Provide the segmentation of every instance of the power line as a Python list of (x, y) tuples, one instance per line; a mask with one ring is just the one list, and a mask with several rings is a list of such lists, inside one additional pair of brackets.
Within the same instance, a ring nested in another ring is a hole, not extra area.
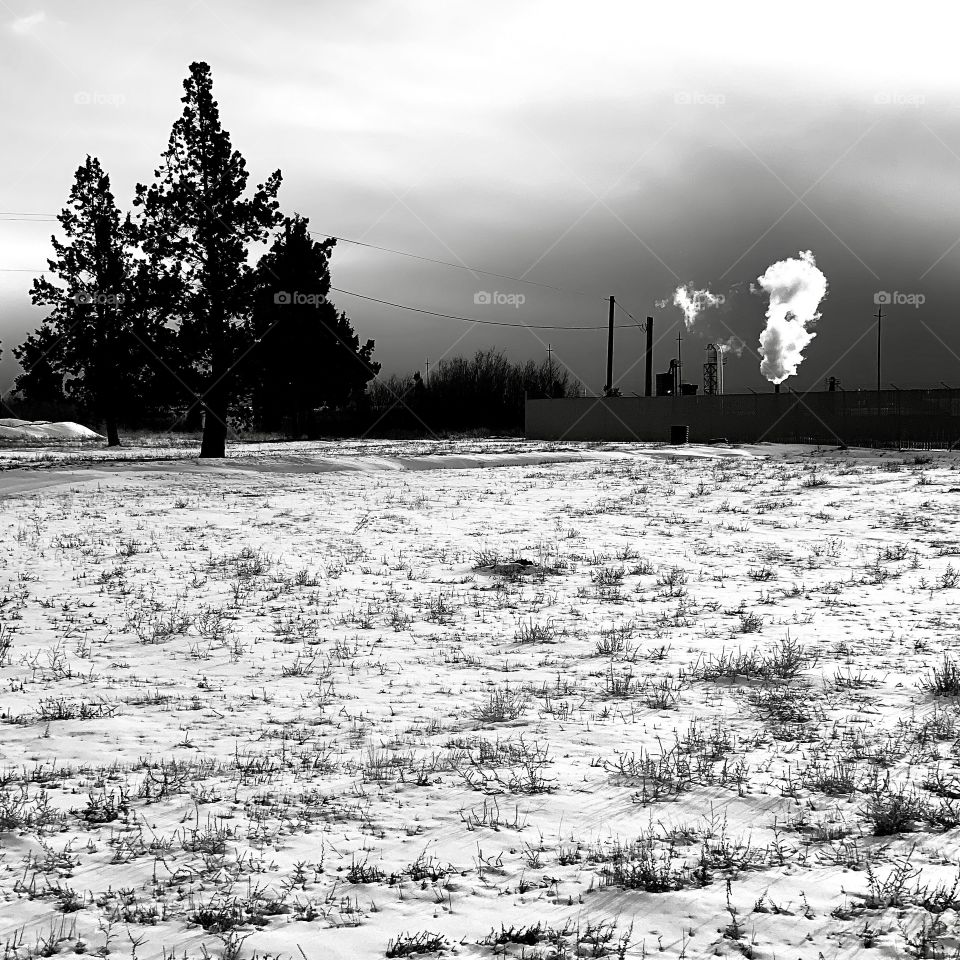
[(370, 248), (428, 262), (464, 270), (474, 273), (552, 289), (559, 292), (580, 296), (591, 299), (605, 299), (593, 294), (562, 287), (547, 283), (485, 270), (460, 263), (425, 256), (343, 237), (318, 231), (308, 231), (311, 235), (325, 237), (359, 246)]
[[(480, 269), (464, 264), (426, 256), (323, 232), (310, 230), (309, 235), (333, 239), (350, 244), (466, 271), (473, 273), (554, 290), (559, 292), (606, 302), (606, 298), (576, 290), (526, 278)], [(382, 300), (338, 288), (331, 288), (347, 294), (398, 308), (446, 318), (489, 325), (538, 329), (580, 330), (605, 329), (601, 326), (573, 326), (517, 324), (457, 316), (430, 311)], [(51, 214), (28, 214), (0, 211), (0, 217), (12, 218), (1, 222), (10, 222), (14, 219), (26, 222), (49, 222), (57, 219)], [(645, 325), (617, 301), (615, 306), (623, 311), (637, 327), (644, 329)], [(0, 272), (25, 272), (44, 273), (50, 271), (21, 268), (0, 268)], [(32, 219), (46, 216), (50, 221)], [(630, 327), (627, 323), (617, 327)]]
[[(537, 286), (590, 299), (599, 299), (606, 303), (607, 298), (530, 279), (488, 271), (462, 264), (412, 253), (339, 236), (318, 231), (307, 231), (314, 236), (323, 236), (356, 245), (468, 271), (475, 274), (479, 274)], [(641, 330), (645, 329), (645, 324), (632, 315), (623, 305), (616, 301), (616, 307), (622, 310)], [(604, 329), (601, 327), (558, 327), (540, 326), (535, 329)], [(528, 326), (533, 328), (533, 325), (515, 324), (513, 326)], [(492, 323), (492, 321), (477, 321), (472, 322)], [(471, 319), (457, 317), (455, 319)], [(504, 323), (499, 325), (511, 326)]]
[[(426, 256), (319, 231), (310, 230), (309, 235), (334, 239), (338, 241), (423, 261), (468, 271), (472, 273), (533, 285), (591, 299), (604, 299), (596, 295), (543, 282), (481, 269), (464, 264)], [(22, 220), (26, 222), (50, 222), (55, 220), (55, 216), (48, 214), (23, 214), (0, 211), (0, 217), (8, 217), (12, 219), (3, 221)], [(38, 217), (49, 218), (49, 221), (32, 219)]]
[[(582, 330), (598, 330), (607, 329), (607, 325), (590, 326), (539, 325), (535, 324), (513, 323), (502, 321), (486, 320), (443, 313), (424, 309), (381, 299), (361, 294), (331, 285), (329, 289), (365, 300), (390, 306), (395, 308), (437, 317), (450, 319), (479, 324), (532, 329), (544, 329), (577, 331)], [(629, 327), (629, 324), (622, 324), (618, 327)]]
[[(579, 331), (608, 329), (608, 325), (548, 325), (517, 323), (481, 319), (449, 314), (425, 309), (365, 295), (331, 285), (331, 290), (361, 299), (409, 311), (431, 316), (479, 324), (518, 328)], [(0, 272), (15, 272), (48, 273), (50, 270), (34, 270), (27, 268), (0, 268)], [(628, 311), (624, 310), (637, 326), (643, 327)], [(632, 328), (632, 324), (615, 324), (616, 328)]]
[[(591, 299), (598, 299), (606, 302), (606, 298), (581, 291), (523, 277), (518, 277), (473, 267), (469, 265), (418, 254), (320, 231), (312, 230), (307, 232), (313, 236), (328, 238), (351, 244), (467, 271), (474, 273), (542, 287)], [(33, 218), (48, 218), (51, 222), (56, 220), (56, 215), (43, 213), (25, 213), (0, 211), (0, 217), (9, 217), (15, 219), (21, 219), (27, 222), (44, 222)]]
[(646, 330), (646, 323), (638, 320), (632, 313), (615, 300), (614, 304), (616, 308), (622, 310), (641, 330)]

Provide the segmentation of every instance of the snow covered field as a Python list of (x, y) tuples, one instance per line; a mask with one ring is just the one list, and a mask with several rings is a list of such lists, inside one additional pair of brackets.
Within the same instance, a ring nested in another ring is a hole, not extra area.
[(179, 452), (155, 463), (156, 452), (5, 451), (0, 467), (0, 932), (4, 960), (85, 952), (103, 956), (352, 958), (436, 955), (543, 958), (742, 955), (767, 959), (952, 955), (960, 944), (960, 457), (764, 446), (732, 449), (478, 442), (444, 444), (317, 444), (238, 450), (226, 465), (201, 464)]

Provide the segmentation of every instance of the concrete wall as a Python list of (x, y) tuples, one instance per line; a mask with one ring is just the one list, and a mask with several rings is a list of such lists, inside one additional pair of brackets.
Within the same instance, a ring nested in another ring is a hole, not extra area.
[(588, 398), (526, 401), (526, 437), (534, 439), (669, 441), (670, 425), (689, 424), (691, 442), (698, 443), (724, 437), (731, 442), (820, 442), (853, 445), (910, 444), (948, 446), (960, 440), (960, 390), (901, 391), (848, 391), (805, 393), (732, 394), (723, 396)]

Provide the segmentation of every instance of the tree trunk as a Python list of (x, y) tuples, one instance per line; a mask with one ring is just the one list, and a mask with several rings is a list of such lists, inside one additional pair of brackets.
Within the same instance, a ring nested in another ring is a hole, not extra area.
[(228, 396), (229, 389), (228, 382), (232, 369), (230, 352), (226, 341), (228, 323), (225, 316), (219, 266), (219, 248), (209, 235), (205, 243), (207, 272), (205, 280), (210, 307), (206, 320), (206, 330), (211, 349), (210, 385), (204, 393), (204, 421), (200, 458), (224, 458), (225, 447), (229, 401)]
[(178, 423), (182, 422), (184, 430), (188, 432), (198, 432), (202, 430), (203, 422), (203, 403), (198, 401), (191, 404)]
[(121, 446), (118, 431), (118, 426), (116, 418), (111, 413), (106, 418), (106, 427), (108, 447)]
[[(227, 432), (227, 401), (226, 390), (221, 382), (208, 393), (204, 402), (205, 413), (200, 458), (223, 458), (225, 454), (225, 444)], [(212, 377), (214, 383), (220, 377), (215, 371)]]
[(117, 393), (115, 380), (116, 370), (120, 364), (120, 359), (116, 351), (112, 351), (112, 370), (105, 363), (101, 368), (101, 379), (99, 385), (99, 397), (101, 416), (105, 423), (108, 447), (116, 447), (120, 445), (118, 429), (117, 405)]

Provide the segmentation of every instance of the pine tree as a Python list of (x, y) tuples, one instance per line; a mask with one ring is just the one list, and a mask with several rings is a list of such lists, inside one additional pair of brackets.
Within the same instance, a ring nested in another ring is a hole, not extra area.
[(310, 236), (308, 219), (298, 216), (284, 219), (282, 231), (257, 265), (257, 289), (251, 327), (258, 346), (248, 356), (243, 378), (250, 384), (254, 410), (264, 429), (277, 429), (285, 425), (301, 433), (309, 424), (312, 413), (320, 407), (340, 408), (358, 399), (367, 384), (378, 372), (381, 365), (373, 360), (374, 341), (368, 340), (362, 345), (348, 318), (327, 299), (330, 287), (329, 259), (336, 240), (317, 241)]
[(110, 180), (97, 159), (89, 156), (77, 170), (67, 205), (58, 216), (65, 238), (63, 242), (51, 236), (55, 257), (48, 260), (49, 275), (34, 279), (31, 294), (32, 303), (52, 308), (39, 330), (13, 351), (26, 371), (17, 380), (17, 389), (54, 401), (69, 397), (92, 410), (105, 424), (109, 445), (119, 445), (118, 420), (121, 406), (131, 391), (131, 382), (135, 377), (134, 351), (130, 336), (135, 308), (134, 280), (138, 267), (133, 256), (132, 227), (129, 218), (122, 218), (110, 189)]
[(250, 345), (244, 338), (248, 327), (254, 277), (247, 261), (250, 243), (264, 241), (279, 219), (276, 196), (282, 177), (277, 170), (249, 198), (245, 196), (248, 177), (244, 158), (232, 147), (230, 135), (221, 126), (218, 104), (213, 98), (211, 70), (205, 62), (194, 62), (184, 83), (183, 111), (173, 128), (153, 186), (138, 185), (135, 205), (143, 208), (138, 233), (158, 285), (167, 284), (167, 298), (179, 321), (180, 348), (195, 360), (195, 369), (180, 379), (198, 376), (205, 415), (200, 457), (223, 457), (236, 365)]

